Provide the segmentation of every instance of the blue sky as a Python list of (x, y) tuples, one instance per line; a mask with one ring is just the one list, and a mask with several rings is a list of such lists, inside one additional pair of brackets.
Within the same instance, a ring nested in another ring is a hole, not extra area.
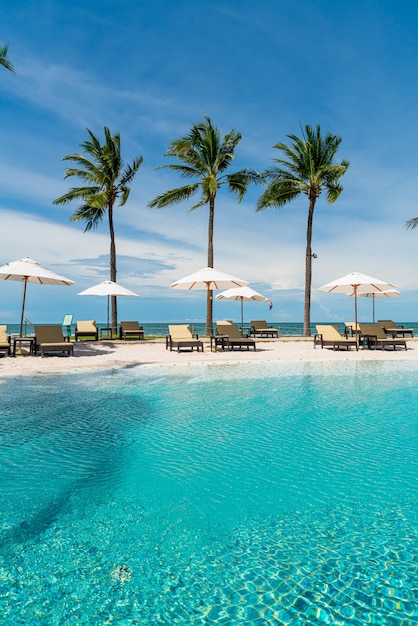
[[(418, 8), (417, 2), (317, 0), (233, 0), (229, 1), (163, 0), (74, 0), (70, 4), (55, 0), (1, 2), (0, 44), (9, 43), (9, 57), (16, 69), (16, 76), (0, 67), (1, 114), (0, 185), (0, 218), (3, 225), (0, 264), (28, 256), (76, 282), (72, 287), (29, 287), (26, 314), (33, 322), (60, 323), (64, 313), (74, 313), (76, 319), (94, 318), (105, 322), (106, 302), (98, 297), (79, 297), (77, 292), (109, 278), (108, 261), (109, 238), (106, 221), (95, 232), (83, 233), (83, 224), (68, 221), (76, 206), (55, 207), (51, 202), (76, 182), (64, 179), (64, 155), (78, 151), (88, 128), (102, 138), (104, 125), (121, 135), (123, 158), (128, 162), (142, 154), (144, 162), (132, 186), (129, 202), (115, 213), (119, 283), (139, 293), (141, 298), (119, 298), (119, 318), (142, 321), (204, 321), (206, 310), (204, 293), (169, 290), (170, 283), (207, 265), (207, 207), (189, 213), (187, 203), (166, 209), (148, 209), (147, 204), (154, 196), (183, 183), (172, 171), (155, 169), (168, 161), (162, 157), (171, 141), (185, 134), (193, 124), (208, 114), (224, 135), (235, 127), (244, 136), (236, 151), (235, 169), (249, 167), (263, 171), (279, 153), (272, 146), (309, 123), (343, 137), (338, 157), (350, 160), (350, 168), (342, 180), (344, 191), (334, 206), (319, 198), (314, 219), (313, 249), (318, 256), (313, 266), (312, 321), (343, 321), (353, 316), (353, 302), (345, 296), (317, 292), (316, 288), (349, 272), (360, 271), (396, 285), (402, 297), (376, 302), (377, 317), (413, 321), (417, 319), (418, 287), (415, 265), (418, 254), (418, 231), (406, 231), (405, 221), (418, 215), (416, 180), (418, 176), (417, 136), (418, 46), (416, 31)], [(214, 244), (216, 268), (243, 278), (274, 303), (271, 313), (265, 303), (247, 303), (246, 317), (282, 322), (303, 320), (303, 294), (307, 204), (305, 196), (279, 210), (254, 211), (261, 189), (250, 189), (241, 205), (224, 190), (217, 197)], [(0, 280), (0, 321), (10, 324), (19, 320), (21, 284)], [(215, 300), (214, 318), (239, 318), (239, 304)], [(371, 302), (363, 298), (358, 307), (361, 319), (371, 319)]]

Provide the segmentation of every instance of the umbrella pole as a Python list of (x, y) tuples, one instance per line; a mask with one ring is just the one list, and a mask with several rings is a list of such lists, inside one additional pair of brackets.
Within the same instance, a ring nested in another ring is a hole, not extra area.
[(372, 297), (372, 305), (373, 321), (373, 325), (375, 322), (375, 296), (373, 292)]
[(358, 323), (357, 304), (357, 285), (354, 285), (354, 289), (355, 307), (355, 319), (356, 339), (356, 351), (358, 351), (359, 347), (359, 340)]
[(26, 295), (27, 281), (28, 277), (24, 276), (24, 280), (23, 297), (21, 315), (20, 325), (19, 336), (22, 336), (23, 327), (24, 315), (25, 305)]
[(109, 329), (109, 317), (110, 299), (110, 295), (108, 295), (107, 298), (107, 326)]
[(243, 330), (244, 326), (243, 321), (243, 297), (240, 298), (241, 302), (241, 334), (243, 337)]
[(205, 334), (210, 337), (213, 333), (213, 292), (211, 288), (211, 281), (207, 281), (207, 306), (206, 323), (206, 327)]

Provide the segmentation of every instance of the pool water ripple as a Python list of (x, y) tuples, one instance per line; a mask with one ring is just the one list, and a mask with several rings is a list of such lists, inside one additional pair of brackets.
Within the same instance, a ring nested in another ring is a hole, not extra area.
[[(65, 378), (68, 395), (56, 410), (57, 397), (62, 398), (62, 378), (4, 382), (7, 402), (0, 428), (1, 525), (0, 530), (0, 606), (5, 624), (76, 625), (83, 623), (154, 624), (338, 624), (344, 626), (371, 624), (408, 626), (418, 620), (417, 549), (417, 421), (415, 412), (418, 371), (398, 364), (329, 368), (326, 364), (285, 366), (259, 364), (255, 367), (209, 367), (168, 369), (138, 368), (124, 372)], [(29, 397), (36, 408), (35, 415), (25, 400)]]

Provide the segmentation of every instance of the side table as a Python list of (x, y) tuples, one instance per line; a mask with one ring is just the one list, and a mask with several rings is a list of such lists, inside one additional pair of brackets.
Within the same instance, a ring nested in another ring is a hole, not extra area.
[(210, 340), (210, 345), (211, 351), (215, 351), (216, 353), (217, 348), (220, 347), (222, 351), (229, 347), (229, 336), (227, 335), (211, 335)]
[[(113, 328), (111, 327), (101, 327), (100, 330), (100, 339), (105, 339), (103, 338), (112, 339), (113, 333)], [(106, 332), (106, 336), (105, 338), (105, 334)]]
[(21, 349), (22, 344), (27, 344), (29, 348), (30, 355), (34, 356), (36, 352), (36, 337), (28, 337), (14, 336), (13, 339), (12, 356), (16, 356), (17, 343), (19, 344)]

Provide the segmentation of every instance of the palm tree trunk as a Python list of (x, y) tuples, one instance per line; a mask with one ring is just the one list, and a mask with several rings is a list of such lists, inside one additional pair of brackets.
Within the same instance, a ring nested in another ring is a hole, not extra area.
[(308, 216), (307, 231), (306, 258), (305, 265), (305, 287), (304, 310), (304, 319), (303, 336), (311, 336), (310, 327), (311, 290), (312, 274), (312, 251), (311, 247), (312, 235), (313, 217), (316, 198), (312, 197), (310, 201)]
[[(208, 267), (213, 268), (213, 243), (214, 221), (215, 196), (211, 196), (209, 203), (209, 214), (208, 237)], [(206, 329), (205, 333), (207, 336), (211, 336), (213, 332), (213, 292), (209, 285), (207, 296), (207, 306), (206, 325)]]
[[(115, 237), (113, 221), (113, 206), (109, 204), (108, 211), (109, 222), (110, 240), (110, 280), (116, 283), (116, 276), (117, 272), (116, 267), (116, 254)], [(112, 334), (115, 333), (117, 334), (117, 300), (116, 296), (111, 296), (111, 318)]]

